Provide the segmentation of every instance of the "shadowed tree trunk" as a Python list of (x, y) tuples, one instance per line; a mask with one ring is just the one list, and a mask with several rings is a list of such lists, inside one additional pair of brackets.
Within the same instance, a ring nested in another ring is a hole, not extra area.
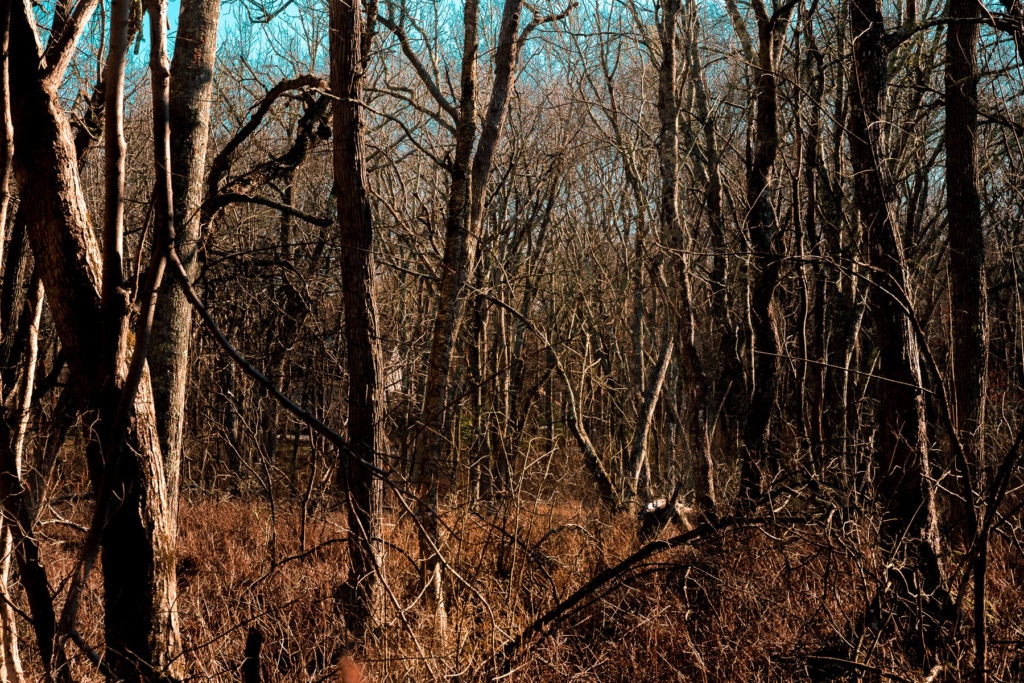
[(660, 133), (658, 146), (660, 177), (660, 206), (661, 240), (670, 250), (671, 275), (663, 278), (671, 284), (669, 294), (674, 297), (673, 305), (681, 372), (686, 397), (682, 403), (686, 412), (685, 427), (693, 456), (692, 470), (697, 508), (703, 513), (713, 514), (715, 506), (714, 478), (708, 424), (708, 407), (709, 385), (703, 364), (697, 353), (694, 338), (695, 332), (687, 262), (685, 254), (686, 241), (679, 215), (679, 122), (679, 105), (677, 87), (677, 67), (678, 49), (677, 26), (680, 9), (680, 0), (667, 0), (662, 9), (660, 22), (661, 62), (659, 69), (659, 105)]
[[(984, 471), (984, 426), (988, 348), (987, 293), (985, 270), (985, 252), (977, 174), (977, 144), (978, 124), (977, 101), (978, 76), (976, 66), (979, 25), (970, 21), (949, 25), (947, 37), (945, 138), (949, 237), (949, 272), (952, 325), (954, 418), (970, 465), (979, 474)], [(981, 7), (975, 0), (949, 0), (949, 16), (956, 19), (973, 19), (979, 15)], [(967, 501), (971, 500), (970, 492), (965, 491), (966, 473), (957, 471), (957, 482), (953, 489)], [(961, 504), (953, 507), (965, 519)]]
[[(987, 296), (984, 238), (977, 172), (978, 96), (977, 48), (979, 28), (972, 20), (980, 16), (981, 6), (976, 0), (949, 0), (948, 15), (953, 19), (969, 20), (950, 24), (947, 30), (946, 53), (946, 106), (945, 129), (947, 206), (949, 240), (949, 284), (952, 327), (954, 427), (958, 430), (965, 458), (953, 457), (951, 465), (955, 476), (950, 520), (961, 540), (971, 542), (977, 531), (972, 485), (981, 486), (986, 469), (984, 432), (987, 386), (988, 341)], [(974, 562), (975, 682), (984, 683), (987, 679), (986, 578), (987, 538), (983, 538), (981, 552)]]
[(40, 282), (34, 278), (30, 303), (23, 324), (29, 326), (26, 332), (24, 368), (17, 390), (10, 392), (9, 404), (2, 406), (0, 418), (0, 493), (3, 497), (4, 516), (0, 544), (3, 554), (0, 566), (0, 635), (2, 639), (2, 660), (0, 664), (0, 681), (14, 683), (23, 682), (23, 671), (19, 653), (18, 628), (12, 593), (7, 585), (12, 561), (16, 556), (20, 580), (28, 600), (45, 672), (50, 676), (54, 667), (62, 673), (58, 680), (66, 681), (65, 658), (62, 648), (54, 655), (55, 615), (45, 568), (39, 560), (38, 544), (31, 527), (32, 514), (28, 493), (22, 477), (24, 445), (30, 417), (38, 353), (38, 334), (43, 306), (43, 290)]
[(10, 188), (13, 169), (13, 127), (10, 108), (10, 84), (8, 51), (10, 18), (10, 0), (3, 0), (0, 4), (0, 267), (4, 261), (4, 251), (7, 234), (8, 214), (11, 196)]
[(753, 7), (757, 18), (759, 43), (757, 54), (753, 156), (747, 179), (747, 206), (746, 225), (751, 249), (749, 310), (753, 353), (753, 387), (745, 425), (740, 494), (741, 504), (752, 504), (764, 493), (764, 484), (777, 474), (779, 463), (778, 447), (769, 438), (770, 421), (777, 396), (779, 342), (773, 317), (773, 302), (782, 261), (781, 231), (772, 201), (773, 173), (778, 150), (777, 91), (777, 62), (788, 24), (789, 16), (795, 3), (791, 0), (769, 16), (763, 1), (755, 0)]
[[(348, 435), (353, 455), (339, 465), (339, 483), (348, 495), (349, 525), (355, 538), (349, 541), (350, 575), (342, 588), (348, 609), (349, 628), (357, 638), (381, 618), (382, 516), (383, 495), (382, 483), (366, 465), (382, 468), (387, 447), (384, 425), (385, 400), (382, 371), (382, 354), (378, 328), (373, 247), (373, 223), (368, 192), (362, 97), (372, 23), (364, 27), (360, 0), (332, 0), (330, 4), (331, 48), (331, 89), (338, 98), (334, 105), (334, 171), (338, 204), (338, 230), (340, 246), (349, 392), (348, 397)], [(371, 1), (366, 9), (372, 20), (376, 13), (376, 3)]]
[(719, 139), (707, 79), (697, 38), (700, 22), (698, 3), (690, 2), (686, 5), (687, 21), (692, 28), (688, 37), (691, 69), (694, 89), (694, 113), (701, 125), (705, 157), (696, 164), (699, 170), (698, 181), (704, 183), (704, 204), (711, 236), (711, 245), (714, 252), (709, 279), (713, 325), (719, 330), (718, 352), (708, 359), (708, 381), (713, 390), (709, 392), (708, 407), (720, 406), (716, 415), (709, 415), (707, 420), (718, 424), (717, 432), (726, 436), (717, 440), (722, 449), (721, 457), (730, 462), (736, 454), (733, 426), (742, 410), (742, 385), (743, 367), (737, 351), (737, 335), (729, 311), (726, 224), (723, 208), (722, 166)]
[(806, 284), (807, 307), (804, 332), (806, 338), (805, 349), (807, 360), (814, 363), (804, 363), (803, 401), (810, 443), (810, 451), (817, 467), (825, 463), (824, 424), (826, 361), (825, 355), (826, 323), (825, 313), (826, 293), (824, 265), (820, 262), (825, 256), (824, 242), (818, 223), (818, 188), (820, 184), (822, 99), (824, 95), (823, 55), (818, 48), (814, 31), (815, 4), (803, 19), (805, 26), (803, 35), (806, 51), (801, 67), (808, 100), (802, 128), (803, 135), (801, 168), (804, 193), (802, 225), (806, 251), (814, 261), (811, 265), (801, 267)]
[[(882, 510), (881, 541), (892, 562), (892, 581), (899, 603), (905, 598), (921, 602), (927, 620), (941, 620), (946, 598), (939, 558), (940, 545), (936, 525), (933, 484), (929, 476), (928, 439), (918, 346), (909, 316), (908, 278), (901, 239), (890, 213), (892, 190), (884, 163), (886, 152), (883, 107), (887, 78), (887, 57), (881, 0), (853, 0), (850, 9), (850, 33), (853, 44), (853, 63), (849, 142), (855, 177), (855, 201), (865, 234), (869, 262), (872, 268), (869, 314), (877, 335), (880, 404), (874, 454), (877, 470), (875, 484), (876, 498)], [(925, 625), (932, 637), (936, 634), (935, 622)], [(900, 609), (889, 603), (885, 608)]]

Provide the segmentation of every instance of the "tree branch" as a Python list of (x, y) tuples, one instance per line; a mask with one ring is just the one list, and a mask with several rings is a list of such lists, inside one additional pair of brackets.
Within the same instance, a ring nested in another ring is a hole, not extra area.
[(238, 192), (226, 192), (218, 195), (207, 203), (207, 207), (211, 214), (232, 204), (239, 203), (253, 204), (268, 207), (297, 218), (318, 227), (330, 227), (334, 222), (332, 218), (315, 216), (307, 213), (293, 206), (259, 196), (253, 196)]
[(75, 49), (91, 18), (98, 4), (98, 0), (80, 0), (76, 6), (62, 34), (52, 42), (46, 51), (47, 66), (43, 69), (43, 79), (48, 87), (56, 87), (62, 79), (65, 72), (74, 54)]
[(275, 86), (264, 96), (247, 122), (224, 147), (212, 162), (207, 181), (207, 197), (216, 197), (220, 183), (228, 171), (233, 154), (244, 141), (257, 129), (276, 100), (288, 92), (308, 88), (314, 88), (326, 90), (330, 87), (322, 78), (313, 75), (308, 74), (292, 79), (288, 79), (280, 82)]
[[(725, 531), (776, 524), (798, 524), (807, 522), (807, 518), (795, 517), (752, 517), (730, 516), (714, 522), (705, 522), (693, 529), (666, 540), (654, 540), (619, 563), (600, 572), (571, 595), (538, 618), (494, 655), (491, 661), (491, 672), (507, 672), (514, 657), (536, 637), (543, 638), (552, 633), (556, 625), (567, 617), (588, 598), (602, 588), (623, 576), (652, 556), (671, 549), (686, 546), (718, 535)], [(482, 677), (490, 681), (492, 675)]]
[(398, 39), (403, 52), (432, 97), (445, 112), (457, 123), (459, 119), (459, 114), (457, 109), (442, 93), (432, 77), (415, 53), (403, 28), (383, 15), (378, 15), (377, 20), (392, 32)]
[(329, 427), (321, 420), (297, 404), (281, 392), (272, 381), (245, 359), (219, 328), (193, 288), (186, 271), (173, 244), (168, 255), (168, 262), (172, 274), (177, 278), (186, 298), (199, 315), (208, 330), (223, 349), (242, 371), (276, 399), (283, 407), (309, 426), (339, 450), (347, 458), (357, 460), (373, 474), (386, 481), (390, 481), (387, 471), (358, 457), (352, 450), (346, 439)]
[(559, 21), (567, 17), (572, 10), (579, 6), (579, 2), (572, 0), (564, 11), (555, 14), (551, 14), (543, 16), (536, 14), (534, 7), (528, 3), (524, 4), (532, 13), (533, 17), (520, 33), (518, 39), (518, 43), (523, 44), (528, 38), (530, 33), (541, 25), (554, 22)]

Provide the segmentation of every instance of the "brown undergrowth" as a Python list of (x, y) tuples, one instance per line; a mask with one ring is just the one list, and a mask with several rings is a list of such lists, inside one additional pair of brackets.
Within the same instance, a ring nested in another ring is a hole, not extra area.
[[(853, 649), (850, 639), (883, 574), (870, 525), (825, 518), (736, 529), (657, 553), (591, 594), (520, 649), (504, 668), (489, 668), (493, 655), (511, 639), (598, 574), (616, 565), (639, 549), (633, 515), (600, 516), (584, 502), (538, 502), (456, 507), (446, 511), (444, 554), (452, 569), (448, 581), (448, 623), (443, 632), (418, 594), (415, 527), (395, 507), (384, 526), (389, 550), (385, 567), (390, 605), (383, 624), (356, 655), (373, 681), (465, 680), (505, 671), (507, 681), (785, 681), (810, 679), (809, 657), (842, 643), (853, 663), (831, 662), (835, 680), (925, 680), (906, 657), (898, 634), (885, 632), (862, 638)], [(261, 663), (265, 681), (339, 681), (349, 640), (333, 594), (346, 576), (346, 532), (344, 511), (320, 510), (311, 515), (254, 501), (205, 499), (181, 504), (178, 570), (181, 626), (190, 680), (237, 680), (247, 634), (254, 627), (264, 635)], [(988, 580), (992, 681), (1023, 680), (1024, 560), (1014, 534), (1008, 532), (995, 541)], [(52, 520), (41, 527), (54, 588), (69, 569), (82, 532), (74, 526), (86, 509), (78, 503), (65, 505), (63, 523)], [(969, 596), (962, 605), (961, 637), (936, 658), (944, 664), (946, 680), (958, 680), (970, 673)], [(95, 577), (79, 622), (83, 639), (98, 651), (103, 641), (98, 584)], [(99, 674), (83, 655), (73, 665), (80, 680), (99, 680)], [(25, 647), (26, 666), (36, 669), (35, 651)], [(677, 532), (670, 526), (660, 538), (670, 538)], [(958, 560), (952, 555), (946, 561), (953, 570)]]

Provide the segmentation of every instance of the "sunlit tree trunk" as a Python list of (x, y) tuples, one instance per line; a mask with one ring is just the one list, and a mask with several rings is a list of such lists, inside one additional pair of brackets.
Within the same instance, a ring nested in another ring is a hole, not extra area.
[[(107, 415), (117, 396), (97, 389), (110, 385), (119, 394), (119, 380), (109, 384), (104, 377), (97, 377), (107, 355), (100, 292), (100, 256), (82, 191), (73, 136), (58, 93), (64, 63), (63, 52), (42, 58), (33, 12), (27, 2), (12, 5), (11, 54), (20, 66), (11, 76), (12, 106), (15, 134), (15, 167), (36, 265), (45, 287), (50, 310), (76, 386), (85, 404)], [(176, 675), (179, 644), (175, 617), (176, 601), (173, 528), (168, 526), (168, 502), (148, 375), (144, 372), (127, 419), (123, 448), (117, 448), (116, 459), (104, 464), (102, 476), (93, 483), (98, 489), (117, 491), (116, 504), (111, 507), (102, 536), (106, 646), (109, 666), (126, 680), (149, 680)], [(126, 369), (127, 356), (118, 359), (118, 375)], [(101, 419), (100, 434), (107, 427)]]
[(446, 620), (441, 582), (441, 565), (432, 544), (439, 542), (437, 514), (439, 501), (439, 478), (455, 470), (446, 466), (447, 447), (444, 431), (451, 360), (465, 298), (464, 290), (469, 279), (476, 243), (471, 239), (469, 213), (472, 190), (470, 168), (477, 133), (476, 110), (476, 74), (478, 43), (478, 0), (466, 0), (463, 13), (464, 26), (460, 102), (455, 129), (455, 148), (447, 206), (444, 249), (441, 265), (440, 284), (428, 358), (419, 430), (413, 448), (412, 479), (416, 485), (419, 497), (420, 552), (422, 556), (424, 581), (432, 583), (431, 592), (441, 624)]
[[(177, 252), (189, 275), (194, 275), (196, 250), (200, 234), (200, 212), (205, 190), (206, 161), (213, 93), (213, 80), (220, 0), (182, 0), (179, 12), (173, 60), (171, 66), (170, 110), (172, 181)], [(162, 286), (157, 305), (152, 346), (149, 357), (160, 440), (164, 456), (168, 491), (175, 516), (181, 457), (192, 317), (191, 308), (173, 278), (167, 278)]]
[(496, 149), (503, 126), (523, 38), (518, 33), (523, 0), (506, 0), (495, 55), (495, 74), (490, 98), (478, 140), (477, 135), (477, 77), (479, 0), (467, 0), (464, 9), (464, 34), (460, 100), (455, 129), (455, 149), (446, 219), (444, 252), (441, 264), (440, 284), (428, 358), (420, 430), (414, 450), (413, 478), (417, 485), (424, 508), (420, 515), (423, 534), (421, 549), (425, 557), (424, 573), (434, 582), (434, 594), (440, 622), (444, 623), (440, 564), (432, 545), (439, 542), (436, 514), (438, 509), (440, 479), (453, 474), (455, 468), (449, 463), (445, 424), (453, 353), (467, 299), (466, 287), (473, 270), (487, 187)]
[[(11, 120), (8, 53), (8, 45), (10, 10), (9, 0), (4, 0), (0, 5), (0, 264), (2, 264), (10, 197), (10, 188), (13, 165), (13, 125)], [(0, 598), (4, 601), (0, 608), (0, 676), (0, 680), (20, 683), (23, 675), (19, 652), (17, 623), (8, 583), (13, 554), (12, 535), (6, 523), (0, 520)]]

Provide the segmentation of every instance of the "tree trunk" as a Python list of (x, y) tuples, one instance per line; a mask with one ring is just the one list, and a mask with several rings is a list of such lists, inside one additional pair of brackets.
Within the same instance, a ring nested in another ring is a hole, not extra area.
[[(977, 145), (978, 121), (977, 98), (978, 75), (976, 66), (979, 29), (975, 21), (982, 8), (970, 0), (949, 0), (948, 16), (966, 21), (951, 24), (947, 29), (945, 146), (949, 247), (949, 279), (952, 331), (954, 427), (958, 430), (964, 453), (964, 461), (954, 456), (951, 463), (955, 478), (952, 487), (956, 493), (951, 506), (951, 521), (963, 541), (970, 543), (977, 531), (976, 512), (968, 507), (974, 505), (975, 493), (969, 489), (972, 483), (979, 485), (986, 469), (984, 432), (987, 386), (988, 334), (985, 251), (977, 173)], [(975, 671), (974, 680), (983, 683), (987, 680), (986, 575), (987, 538), (983, 538), (980, 554), (974, 561)]]
[[(39, 563), (36, 543), (30, 527), (23, 527), (31, 518), (27, 493), (22, 477), (24, 445), (29, 423), (38, 357), (39, 328), (43, 307), (42, 283), (34, 279), (27, 319), (26, 354), (24, 369), (13, 408), (13, 422), (8, 417), (8, 407), (4, 407), (0, 461), (0, 477), (5, 478), (0, 490), (5, 499), (5, 517), (0, 535), (3, 554), (0, 566), (0, 630), (2, 657), (0, 664), (0, 681), (18, 683), (24, 680), (19, 650), (17, 620), (8, 583), (12, 559), (17, 554), (22, 583), (28, 596), (34, 622), (44, 626), (35, 633), (52, 636), (55, 616), (44, 569)], [(45, 642), (39, 650), (47, 655), (43, 670), (50, 672), (53, 642)], [(62, 651), (56, 660), (63, 670), (64, 659)]]
[(441, 284), (432, 338), (424, 397), (422, 430), (416, 456), (419, 471), (432, 469), (425, 461), (431, 458), (445, 459), (444, 425), (452, 354), (466, 300), (465, 288), (474, 266), (477, 238), (481, 227), (487, 186), (495, 151), (501, 134), (522, 41), (518, 32), (523, 0), (506, 0), (495, 58), (495, 78), (478, 145), (476, 138), (476, 66), (478, 46), (478, 0), (468, 0), (464, 13), (465, 26), (461, 101), (456, 129), (456, 149), (448, 207), (444, 256), (441, 266)]
[(825, 352), (826, 322), (825, 315), (826, 293), (825, 289), (824, 244), (818, 225), (818, 194), (821, 152), (821, 116), (824, 85), (823, 57), (815, 42), (813, 14), (805, 18), (804, 42), (807, 48), (802, 67), (808, 100), (803, 142), (803, 155), (801, 166), (805, 194), (802, 223), (807, 252), (813, 260), (812, 264), (803, 266), (802, 271), (806, 280), (807, 312), (805, 325), (807, 361), (804, 365), (805, 379), (805, 406), (811, 455), (816, 466), (823, 466), (825, 460), (824, 439), (824, 418), (826, 363)]
[[(204, 197), (207, 148), (213, 92), (213, 78), (220, 0), (181, 0), (174, 54), (171, 69), (170, 109), (172, 182), (176, 236), (175, 247), (190, 277), (194, 276), (196, 249), (200, 235), (200, 209)], [(157, 305), (152, 346), (149, 355), (158, 425), (172, 512), (176, 517), (190, 343), (192, 319), (191, 307), (173, 278), (168, 278), (162, 285)]]
[(650, 468), (647, 444), (659, 399), (661, 395), (674, 347), (674, 340), (670, 332), (653, 370), (653, 376), (644, 389), (637, 422), (629, 452), (626, 469), (624, 473), (628, 489), (626, 493), (632, 498), (649, 495)]
[(679, 134), (678, 126), (679, 106), (676, 82), (677, 66), (677, 21), (680, 10), (680, 0), (668, 0), (662, 10), (660, 30), (662, 60), (659, 69), (659, 100), (658, 105), (660, 124), (659, 147), (661, 241), (672, 251), (669, 255), (672, 275), (665, 279), (672, 284), (669, 289), (675, 297), (674, 313), (684, 391), (687, 395), (683, 405), (688, 417), (686, 427), (694, 458), (693, 475), (696, 505), (701, 512), (713, 515), (715, 506), (713, 468), (707, 419), (709, 386), (706, 374), (694, 344), (694, 323), (687, 260), (683, 252), (686, 242), (679, 214), (678, 158)]
[[(437, 513), (439, 500), (438, 479), (455, 471), (447, 468), (444, 429), (451, 359), (465, 297), (464, 289), (469, 279), (476, 243), (470, 236), (469, 207), (471, 200), (470, 166), (476, 139), (476, 66), (478, 47), (478, 22), (479, 0), (466, 0), (464, 8), (464, 31), (460, 100), (455, 136), (455, 151), (447, 207), (444, 253), (441, 264), (440, 285), (428, 359), (419, 430), (414, 446), (411, 476), (419, 494), (420, 541), (424, 578), (434, 577), (435, 585), (432, 591), (435, 597), (440, 597), (440, 566), (432, 545), (438, 537)], [(443, 601), (438, 600), (438, 614), (442, 617)]]
[(334, 0), (330, 3), (331, 49), (331, 88), (338, 99), (334, 105), (334, 140), (333, 163), (339, 210), (338, 219), (349, 387), (348, 402), (348, 437), (354, 455), (338, 465), (340, 484), (348, 494), (350, 527), (354, 537), (349, 543), (350, 571), (344, 589), (351, 606), (346, 615), (350, 629), (360, 638), (365, 628), (381, 620), (382, 518), (383, 493), (381, 482), (365, 464), (381, 469), (387, 448), (384, 426), (385, 397), (383, 384), (381, 343), (379, 339), (373, 247), (373, 223), (368, 193), (364, 127), (362, 112), (363, 81), (367, 60), (361, 2)]
[(0, 4), (0, 266), (4, 261), (4, 252), (11, 195), (10, 184), (13, 169), (13, 123), (11, 117), (9, 61), (8, 56), (10, 17), (10, 0), (3, 0)]
[[(31, 243), (58, 334), (67, 357), (74, 384), (89, 406), (96, 407), (109, 399), (97, 395), (103, 379), (95, 377), (104, 357), (99, 281), (100, 256), (82, 192), (72, 132), (57, 91), (61, 78), (43, 78), (41, 56), (32, 10), (25, 2), (12, 7), (11, 55), (21, 66), (11, 74), (12, 108), (15, 131), (15, 166)], [(103, 537), (106, 633), (109, 665), (125, 680), (151, 680), (176, 676), (179, 645), (176, 622), (173, 528), (168, 526), (168, 503), (148, 376), (144, 375), (135, 399), (124, 448), (116, 466), (109, 468), (95, 485), (118, 491), (118, 505), (110, 511)]]
[(695, 2), (690, 2), (687, 11), (691, 15), (687, 20), (693, 28), (689, 41), (690, 60), (694, 83), (694, 111), (701, 124), (704, 143), (704, 161), (700, 180), (705, 183), (704, 208), (707, 213), (712, 248), (714, 252), (709, 280), (713, 324), (719, 328), (718, 352), (708, 365), (708, 381), (714, 390), (709, 392), (708, 406), (721, 405), (717, 415), (706, 418), (709, 422), (718, 422), (718, 433), (727, 435), (719, 441), (724, 451), (721, 455), (728, 461), (735, 453), (735, 440), (730, 433), (741, 411), (742, 364), (737, 351), (737, 335), (729, 313), (726, 225), (722, 204), (723, 200), (722, 172), (718, 138), (706, 76), (696, 38), (699, 25), (698, 9)]
[[(952, 326), (954, 420), (970, 465), (978, 475), (984, 471), (984, 425), (987, 384), (988, 332), (985, 252), (977, 174), (977, 139), (978, 127), (977, 98), (978, 76), (976, 66), (979, 25), (972, 21), (963, 21), (949, 25), (947, 37), (945, 143), (949, 241), (949, 277)], [(949, 16), (955, 19), (971, 20), (979, 15), (980, 5), (970, 0), (949, 0)], [(972, 500), (972, 494), (964, 489), (967, 473), (956, 471), (957, 479), (953, 489), (966, 501)], [(961, 523), (966, 517), (960, 504), (953, 509), (960, 508)]]
[(481, 226), (486, 190), (495, 151), (502, 129), (522, 41), (518, 31), (523, 0), (506, 0), (495, 56), (495, 78), (478, 145), (476, 118), (476, 69), (479, 49), (478, 40), (479, 0), (467, 0), (464, 10), (464, 32), (460, 101), (455, 130), (455, 151), (448, 205), (444, 253), (441, 268), (438, 304), (432, 332), (419, 434), (414, 448), (413, 481), (417, 484), (421, 505), (420, 515), (423, 534), (420, 545), (425, 559), (424, 574), (433, 578), (439, 617), (443, 624), (439, 563), (432, 545), (438, 542), (437, 514), (439, 499), (439, 478), (453, 478), (455, 469), (448, 461), (445, 427), (452, 357), (467, 296), (465, 291), (474, 265), (477, 239)]
[[(924, 601), (926, 614), (938, 620), (945, 601), (934, 502), (934, 489), (929, 474), (927, 426), (917, 343), (909, 316), (908, 279), (902, 244), (890, 212), (892, 191), (883, 162), (887, 158), (882, 116), (887, 75), (887, 51), (885, 47), (881, 0), (852, 0), (850, 26), (854, 59), (853, 64), (849, 143), (855, 181), (855, 201), (865, 233), (869, 262), (872, 268), (869, 313), (877, 334), (880, 407), (874, 453), (877, 470), (875, 484), (876, 498), (881, 506), (881, 544), (891, 559), (895, 589)], [(932, 636), (937, 632), (935, 623), (927, 626)]]
[(772, 202), (773, 172), (778, 149), (776, 56), (794, 3), (789, 3), (769, 18), (764, 3), (759, 0), (753, 4), (757, 16), (759, 40), (757, 56), (753, 158), (748, 172), (746, 225), (752, 252), (749, 310), (752, 340), (753, 386), (745, 428), (740, 493), (741, 504), (753, 504), (764, 492), (764, 483), (774, 477), (779, 467), (777, 447), (769, 438), (770, 421), (777, 396), (779, 342), (773, 318), (773, 301), (781, 266), (781, 232)]

